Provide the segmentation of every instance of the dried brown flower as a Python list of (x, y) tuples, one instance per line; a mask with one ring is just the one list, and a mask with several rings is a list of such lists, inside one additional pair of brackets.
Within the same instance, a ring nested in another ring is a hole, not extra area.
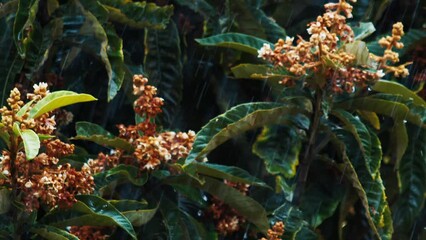
[(284, 223), (281, 221), (277, 221), (271, 229), (268, 229), (268, 234), (267, 232), (268, 238), (261, 238), (261, 240), (281, 240), (281, 238), (284, 233)]

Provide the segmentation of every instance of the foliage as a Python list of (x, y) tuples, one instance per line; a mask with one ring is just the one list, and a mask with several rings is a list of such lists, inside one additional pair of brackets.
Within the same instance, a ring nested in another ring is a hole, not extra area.
[[(92, 1), (70, 0), (2, 0), (0, 4), (0, 71), (2, 102), (2, 131), (0, 135), (3, 157), (0, 164), (0, 239), (140, 239), (229, 239), (406, 239), (424, 236), (425, 217), (426, 169), (424, 131), (426, 118), (422, 43), (426, 35), (424, 29), (424, 7), (402, 1), (357, 1), (352, 9), (346, 0), (328, 4), (323, 15), (323, 1), (298, 1), (244, 0), (220, 1), (206, 0), (142, 1), (106, 0)], [(45, 92), (47, 86), (56, 91)], [(95, 100), (91, 103), (68, 105)], [(196, 130), (180, 132), (175, 129)], [(346, 23), (353, 14), (354, 20)]]

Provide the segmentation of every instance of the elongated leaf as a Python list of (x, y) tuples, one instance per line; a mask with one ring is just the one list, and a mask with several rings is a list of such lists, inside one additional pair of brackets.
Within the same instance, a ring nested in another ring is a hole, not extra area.
[(372, 90), (379, 92), (393, 94), (397, 95), (401, 95), (404, 99), (405, 100), (413, 100), (414, 103), (420, 106), (426, 107), (426, 102), (414, 92), (407, 88), (403, 85), (396, 82), (389, 81), (385, 80), (379, 80), (372, 86)]
[(207, 163), (193, 163), (196, 169), (196, 172), (200, 174), (216, 178), (225, 179), (234, 182), (243, 183), (256, 186), (268, 187), (264, 182), (251, 175), (246, 171), (240, 168), (232, 166), (226, 166), (217, 164)]
[(148, 74), (151, 83), (157, 87), (159, 96), (165, 100), (165, 104), (163, 108), (162, 121), (162, 125), (169, 126), (174, 121), (182, 96), (183, 83), (182, 72), (183, 66), (180, 45), (180, 40), (178, 31), (176, 25), (172, 22), (170, 22), (165, 30), (148, 30), (145, 35), (145, 53), (144, 66), (145, 70)]
[[(331, 113), (344, 123), (344, 128), (351, 132), (357, 141), (362, 153), (365, 160), (365, 165), (374, 179), (380, 167), (381, 159), (382, 161), (381, 147), (380, 143), (376, 135), (371, 133), (368, 129), (358, 118), (347, 112), (342, 110), (336, 110)], [(376, 147), (380, 148), (379, 151), (373, 151)]]
[(369, 111), (384, 115), (393, 118), (395, 121), (406, 120), (416, 125), (420, 126), (424, 126), (425, 123), (423, 123), (421, 117), (411, 112), (409, 108), (405, 105), (401, 103), (382, 99), (378, 99), (373, 97), (360, 97), (362, 98), (357, 98), (353, 100), (339, 103), (335, 104), (335, 107), (340, 107), (345, 109), (354, 110), (358, 110)]
[(393, 128), (393, 137), (396, 141), (396, 146), (394, 146), (395, 165), (395, 169), (399, 169), (400, 162), (404, 155), (407, 148), (409, 142), (408, 138), (407, 131), (405, 124), (403, 121), (396, 121)]
[(265, 43), (270, 45), (272, 48), (273, 44), (265, 40), (259, 38), (244, 34), (238, 33), (224, 33), (226, 34), (221, 34), (205, 38), (199, 39), (195, 39), (198, 43), (204, 46), (212, 46), (230, 48), (245, 52), (254, 55), (258, 55), (258, 51)]
[(146, 205), (148, 205), (144, 202), (140, 202), (131, 200), (112, 200), (108, 202), (110, 203), (120, 211), (125, 217), (129, 219), (133, 226), (137, 227), (141, 226), (145, 224), (152, 219), (152, 217), (156, 214), (158, 207), (151, 209), (146, 209)]
[(203, 185), (193, 179), (185, 176), (175, 177), (167, 178), (164, 182), (171, 185), (178, 184), (189, 185), (200, 189), (209, 193), (210, 194), (215, 196), (220, 199), (233, 208), (242, 216), (255, 225), (261, 232), (265, 233), (269, 227), (266, 211), (264, 209), (258, 202), (249, 197), (244, 195), (239, 191), (219, 181), (209, 177), (205, 177), (205, 181)]
[(255, 154), (263, 160), (267, 171), (272, 174), (281, 174), (287, 178), (291, 178), (295, 176), (296, 172), (296, 167), (299, 163), (299, 153), (302, 147), (301, 138), (294, 128), (277, 126), (273, 126), (269, 127), (265, 127), (262, 132), (258, 137), (252, 149), (253, 153)]
[(287, 117), (297, 113), (307, 114), (312, 111), (312, 107), (310, 101), (303, 101), (302, 106), (263, 102), (242, 104), (232, 108), (223, 114), (209, 121), (197, 134), (193, 146), (193, 148), (186, 160), (186, 165), (197, 159), (201, 159), (212, 150), (229, 139), (248, 130), (271, 124), (279, 124), (291, 122)]
[(22, 139), (24, 145), (25, 153), (27, 160), (30, 160), (37, 156), (40, 148), (40, 141), (37, 135), (34, 131), (29, 129), (25, 129), (25, 130), (20, 131), (20, 135)]
[(92, 96), (88, 94), (80, 94), (70, 91), (58, 91), (51, 93), (36, 103), (29, 112), (29, 118), (36, 118), (40, 116), (45, 113), (52, 111), (58, 108), (70, 105), (77, 103), (93, 101), (98, 100)]
[(53, 226), (45, 225), (36, 225), (35, 227), (31, 228), (31, 230), (30, 231), (37, 234), (45, 239), (50, 240), (56, 239), (59, 240), (79, 240), (79, 238), (68, 232), (64, 230), (57, 228)]
[(76, 197), (78, 202), (74, 204), (72, 208), (68, 210), (55, 209), (50, 212), (40, 221), (51, 225), (62, 228), (69, 226), (116, 226), (121, 228), (128, 233), (131, 238), (136, 240), (136, 234), (129, 220), (112, 205), (102, 198), (91, 195), (80, 195)]
[(39, 0), (19, 0), (18, 7), (15, 19), (13, 33), (14, 38), (17, 49), (20, 56), (24, 58), (26, 53), (25, 44), (26, 39), (27, 41), (28, 28), (33, 28), (34, 21), (38, 10)]
[(76, 130), (77, 136), (72, 139), (79, 140), (85, 140), (94, 142), (100, 145), (121, 149), (125, 150), (130, 152), (133, 151), (133, 146), (129, 142), (125, 140), (115, 136), (98, 125), (93, 123), (87, 122), (76, 122)]
[(164, 29), (169, 22), (170, 18), (173, 13), (173, 5), (158, 6), (153, 3), (147, 3), (146, 1), (138, 2), (122, 0), (101, 0), (100, 2), (104, 5), (109, 12), (109, 19), (114, 22), (117, 22), (124, 25), (134, 28), (145, 28)]
[(205, 0), (176, 0), (177, 4), (187, 7), (194, 11), (203, 15), (203, 17), (207, 19), (213, 17), (217, 12), (215, 8)]
[(359, 116), (370, 124), (374, 129), (379, 130), (380, 130), (380, 121), (376, 113), (367, 111), (358, 111)]
[(111, 76), (108, 83), (108, 92), (107, 97), (108, 101), (112, 100), (120, 89), (124, 79), (125, 73), (124, 59), (123, 48), (123, 42), (121, 38), (117, 35), (113, 27), (109, 25), (106, 28), (106, 34), (108, 38), (108, 42), (107, 53), (109, 62), (111, 66)]
[(399, 180), (400, 194), (393, 208), (393, 218), (396, 232), (402, 239), (405, 238), (409, 239), (412, 233), (412, 227), (419, 215), (425, 204), (426, 184), (426, 136), (426, 132), (411, 125), (408, 125), (408, 138), (409, 142), (407, 150), (400, 163), (397, 172)]

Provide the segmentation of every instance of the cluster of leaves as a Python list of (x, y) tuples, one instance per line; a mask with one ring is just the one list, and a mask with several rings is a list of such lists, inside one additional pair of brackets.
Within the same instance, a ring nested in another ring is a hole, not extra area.
[[(112, 239), (137, 239), (140, 235), (145, 239), (206, 239), (256, 237), (266, 234), (271, 222), (283, 221), (285, 226), (284, 239), (346, 239), (350, 236), (405, 239), (413, 233), (419, 235), (423, 225), (426, 170), (425, 149), (425, 101), (416, 95), (423, 83), (413, 83), (411, 78), (404, 80), (405, 87), (394, 80), (379, 80), (376, 85), (355, 94), (348, 94), (321, 101), (322, 112), (314, 146), (308, 143), (313, 117), (318, 109), (315, 93), (304, 88), (290, 89), (278, 84), (282, 74), (257, 57), (257, 52), (265, 43), (271, 45), (288, 33), (305, 35), (305, 25), (322, 12), (322, 1), (307, 0), (302, 2), (254, 0), (211, 1), (207, 0), (176, 0), (167, 5), (160, 1), (154, 3), (118, 0), (83, 1), (79, 0), (2, 0), (0, 7), (0, 47), (2, 51), (0, 71), (3, 101), (14, 84), (24, 91), (35, 82), (44, 81), (55, 87), (94, 94), (102, 103), (90, 108), (91, 114), (76, 112), (76, 118), (100, 123), (112, 132), (92, 123), (80, 122), (76, 124), (77, 139), (95, 142), (103, 147), (84, 144), (88, 151), (77, 147), (75, 154), (60, 160), (79, 169), (90, 158), (96, 158), (98, 151), (124, 150), (131, 155), (134, 150), (132, 145), (112, 133), (115, 122), (138, 123), (144, 119), (134, 119), (132, 110), (116, 110), (131, 104), (133, 98), (129, 92), (133, 74), (147, 74), (165, 101), (163, 113), (155, 122), (165, 128), (188, 128), (197, 129), (209, 119), (221, 112), (226, 112), (210, 120), (198, 133), (189, 157), (151, 172), (140, 172), (136, 167), (122, 164), (95, 175), (96, 190), (94, 194), (77, 196), (78, 202), (70, 209), (42, 209), (27, 216), (26, 230), (20, 236), (50, 239), (78, 239), (71, 233), (83, 229), (104, 232)], [(391, 1), (360, 1), (355, 7), (355, 19), (364, 21), (352, 25), (357, 40), (367, 40), (354, 49), (360, 62), (366, 58), (365, 45), (370, 52), (380, 55), (382, 50), (376, 38), (391, 28), (384, 27), (375, 32), (373, 24), (384, 24), (383, 16)], [(227, 237), (218, 236), (213, 221), (206, 211), (211, 203), (212, 195), (234, 209), (247, 220), (246, 228)], [(402, 57), (413, 44), (426, 37), (424, 30), (411, 28), (401, 41), (407, 46), (399, 52)], [(223, 179), (252, 186), (247, 196), (223, 183)], [(316, 156), (307, 169), (302, 160), (309, 145)], [(12, 229), (7, 221), (2, 221), (0, 234), (6, 238)], [(306, 175), (305, 191), (298, 193), (297, 187), (299, 175)], [(240, 149), (238, 156), (223, 152), (231, 143)], [(262, 129), (251, 147), (250, 139), (258, 128)], [(200, 162), (210, 153), (209, 160), (227, 165)], [(8, 199), (9, 192), (1, 188), (1, 199)], [(263, 101), (230, 106), (254, 99)]]

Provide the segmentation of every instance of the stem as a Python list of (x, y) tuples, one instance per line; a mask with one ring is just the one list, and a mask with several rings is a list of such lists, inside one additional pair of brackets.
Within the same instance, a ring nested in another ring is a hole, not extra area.
[(10, 135), (10, 165), (11, 181), (11, 185), (12, 191), (11, 198), (12, 206), (11, 206), (13, 225), (14, 223), (14, 232), (13, 237), (18, 240), (21, 239), (22, 228), (20, 222), (20, 211), (14, 203), (17, 200), (18, 196), (18, 190), (17, 181), (18, 175), (16, 167), (16, 160), (18, 149), (18, 144), (17, 139), (13, 136), (13, 132), (11, 132)]
[(311, 163), (316, 155), (314, 146), (315, 146), (316, 139), (322, 111), (321, 106), (323, 98), (323, 94), (322, 89), (318, 88), (315, 93), (314, 111), (314, 115), (312, 116), (311, 123), (308, 134), (309, 134), (309, 140), (302, 159), (301, 160), (299, 169), (300, 169), (297, 179), (296, 188), (294, 192), (293, 204), (298, 205), (300, 204), (302, 196), (304, 192), (308, 174)]

